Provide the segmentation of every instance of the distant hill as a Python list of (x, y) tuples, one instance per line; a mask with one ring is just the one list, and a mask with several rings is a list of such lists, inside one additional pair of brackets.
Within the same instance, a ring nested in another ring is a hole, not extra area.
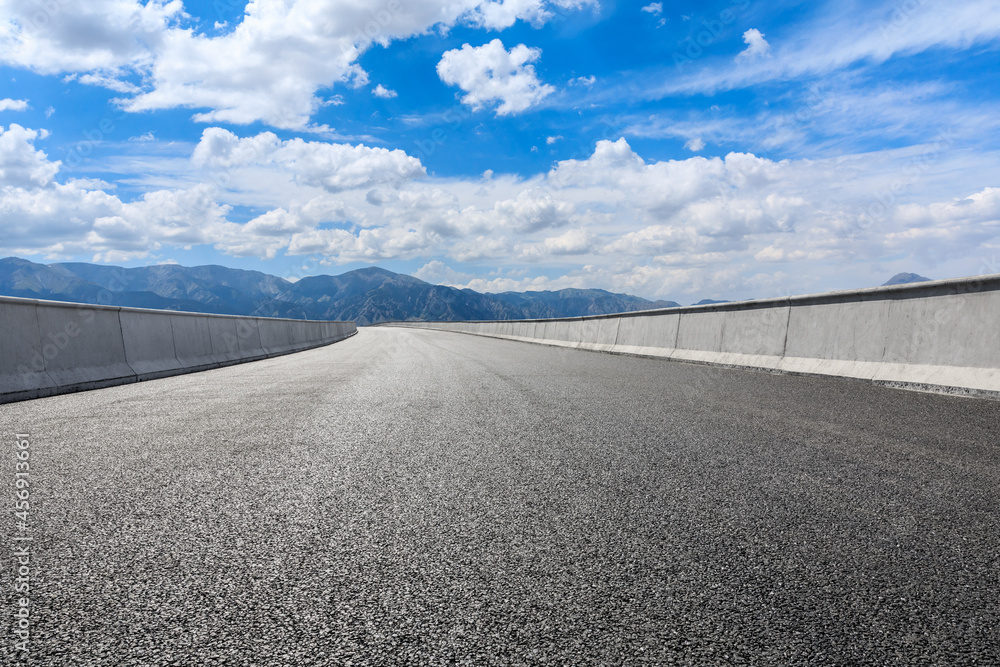
[(929, 281), (932, 279), (912, 273), (900, 273), (895, 275), (883, 284), (882, 286), (888, 286), (920, 282)]
[(525, 314), (526, 318), (543, 318), (594, 315), (642, 310), (679, 307), (679, 303), (672, 301), (646, 301), (633, 296), (613, 293), (597, 289), (565, 289), (557, 291), (530, 291), (521, 293), (509, 292), (491, 295), (495, 298), (518, 309)]
[(188, 267), (167, 265), (128, 268), (82, 263), (37, 264), (20, 258), (0, 259), (0, 294), (20, 297), (197, 312), (310, 319), (353, 320), (362, 325), (388, 321), (419, 320), (523, 319), (579, 316), (673, 307), (680, 305), (671, 301), (651, 301), (633, 296), (598, 290), (569, 289), (556, 291), (490, 294), (427, 283), (416, 278), (372, 266), (336, 276), (319, 275), (292, 282), (266, 273), (215, 266)]
[(692, 305), (698, 306), (703, 305), (707, 305), (725, 303), (729, 303), (728, 301), (724, 300), (703, 299)]

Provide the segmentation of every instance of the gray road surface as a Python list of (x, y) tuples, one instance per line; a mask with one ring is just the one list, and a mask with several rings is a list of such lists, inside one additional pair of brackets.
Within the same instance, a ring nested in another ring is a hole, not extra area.
[[(16, 581), (15, 536), (31, 536), (29, 665), (638, 665), (1000, 665), (1000, 403), (886, 389), (851, 381), (774, 375), (560, 349), (439, 332), (383, 328), (363, 330), (349, 341), (295, 355), (187, 376), (2, 406), (3, 577)], [(14, 523), (15, 433), (30, 434), (30, 510), (24, 531)], [(2, 664), (19, 664), (12, 631), (18, 598), (4, 581)]]

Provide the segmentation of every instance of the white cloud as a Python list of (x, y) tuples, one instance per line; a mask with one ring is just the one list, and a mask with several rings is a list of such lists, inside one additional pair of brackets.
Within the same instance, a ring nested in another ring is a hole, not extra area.
[(68, 258), (91, 254), (98, 262), (148, 257), (164, 244), (186, 246), (210, 243), (224, 231), (229, 207), (216, 202), (217, 190), (210, 185), (200, 184), (187, 189), (150, 191), (134, 202), (123, 202), (115, 196), (94, 187), (100, 183), (89, 180), (69, 180), (60, 183), (56, 179), (61, 163), (49, 161), (44, 153), (34, 147), (34, 141), (41, 136), (41, 132), (13, 125), (0, 134), (0, 216), (4, 221), (3, 248), (10, 254), (41, 254), (55, 258)]
[(963, 198), (958, 198), (948, 202), (936, 202), (928, 205), (902, 204), (890, 212), (892, 229), (885, 236), (886, 248), (894, 248), (906, 253), (931, 253), (942, 257), (956, 252), (963, 253), (966, 248), (979, 247), (996, 240), (1000, 234), (1000, 188), (991, 187)]
[(546, 145), (552, 145), (564, 138), (560, 135), (556, 135), (554, 136), (548, 136), (546, 139)]
[(596, 78), (593, 74), (589, 76), (583, 76), (574, 78), (570, 80), (570, 84), (575, 85), (580, 85), (590, 87), (596, 82)]
[(554, 16), (553, 7), (563, 10), (576, 10), (590, 6), (597, 7), (598, 0), (555, 0), (549, 3), (542, 0), (492, 0), (487, 2), (481, 2), (470, 13), (470, 18), (473, 23), (492, 30), (500, 30), (510, 27), (518, 20), (524, 20), (532, 24), (536, 27), (540, 27)]
[(417, 278), (433, 284), (446, 285), (460, 287), (464, 287), (467, 283), (475, 278), (474, 274), (461, 273), (449, 267), (443, 262), (439, 260), (432, 260), (415, 271), (411, 274)]
[[(768, 81), (827, 75), (859, 64), (865, 67), (877, 65), (891, 58), (911, 56), (933, 50), (966, 50), (978, 45), (995, 44), (1000, 37), (1000, 12), (996, 11), (995, 0), (970, 0), (962, 3), (927, 2), (913, 3), (913, 11), (895, 12), (904, 5), (888, 6), (884, 3), (854, 4), (831, 3), (820, 7), (814, 18), (806, 22), (784, 26), (781, 45), (768, 52), (771, 57), (759, 57), (753, 60), (741, 59), (742, 67), (734, 68), (729, 60), (703, 58), (704, 65), (679, 78), (674, 68), (666, 71), (660, 86), (650, 85), (641, 92), (644, 99), (736, 89)], [(610, 98), (629, 94), (627, 90), (613, 89), (606, 92)], [(750, 43), (744, 53), (751, 55), (753, 47)]]
[(16, 100), (8, 98), (0, 99), (0, 112), (5, 111), (26, 111), (29, 107), (28, 100)]
[(132, 83), (120, 79), (114, 73), (98, 72), (99, 73), (73, 74), (68, 75), (62, 80), (65, 82), (77, 81), (83, 84), (104, 87), (119, 93), (128, 94), (135, 94), (141, 91), (140, 87)]
[(214, 38), (201, 37), (185, 31), (171, 31), (165, 35), (162, 48), (151, 69), (152, 89), (128, 100), (124, 107), (131, 112), (180, 107), (211, 109), (193, 116), (199, 122), (226, 122), (246, 125), (259, 119), (279, 128), (300, 128), (308, 125), (309, 119), (325, 102), (315, 94), (323, 84), (363, 85), (368, 77), (355, 61), (360, 54), (350, 35), (344, 32), (328, 32), (330, 18), (320, 15), (318, 3), (297, 3), (282, 8), (279, 3), (250, 2), (245, 19), (233, 32)]
[(334, 0), (248, 0), (242, 20), (225, 33), (210, 36), (191, 30), (182, 0), (90, 0), (78, 3), (62, 2), (39, 5), (7, 1), (0, 4), (0, 64), (30, 69), (45, 74), (69, 74), (82, 83), (104, 86), (128, 96), (120, 101), (126, 110), (135, 112), (183, 107), (198, 110), (193, 117), (197, 122), (225, 122), (245, 125), (259, 120), (281, 129), (308, 129), (311, 116), (328, 101), (318, 96), (318, 90), (344, 85), (358, 88), (367, 84), (368, 76), (357, 60), (373, 44), (382, 44), (465, 23), (500, 30), (521, 19), (539, 25), (551, 19), (557, 11), (573, 11), (596, 4), (596, 0), (450, 0), (414, 0), (375, 10), (363, 3)]
[(497, 224), (506, 231), (513, 231), (521, 234), (534, 232), (563, 226), (569, 223), (574, 212), (574, 205), (559, 198), (547, 190), (531, 189), (524, 189), (514, 198), (496, 202), (493, 207), (493, 217)]
[(285, 142), (271, 158), (279, 164), (288, 165), (299, 180), (304, 184), (320, 186), (331, 192), (352, 189), (365, 189), (384, 184), (395, 185), (424, 175), (425, 171), (419, 160), (398, 149), (370, 148), (363, 145), (333, 144), (318, 142), (306, 142), (297, 138)]
[(558, 236), (544, 239), (543, 244), (546, 251), (554, 255), (576, 255), (587, 254), (595, 251), (597, 245), (598, 237), (585, 229), (572, 229)]
[(241, 139), (233, 133), (220, 128), (207, 128), (193, 153), (192, 160), (196, 165), (214, 169), (231, 170), (235, 168), (269, 165), (275, 165), (292, 174), (298, 184), (320, 187), (330, 192), (354, 189), (369, 189), (376, 185), (395, 185), (424, 175), (425, 171), (419, 160), (400, 150), (393, 150), (377, 147), (319, 142), (307, 142), (299, 138), (282, 141), (274, 133), (267, 132)]
[(662, 2), (654, 2), (642, 7), (640, 11), (657, 15), (661, 14), (663, 10)]
[(457, 86), (466, 92), (461, 101), (475, 110), (494, 102), (500, 103), (496, 110), (496, 115), (506, 115), (523, 111), (535, 105), (542, 99), (555, 91), (553, 87), (540, 82), (531, 63), (540, 57), (542, 51), (520, 44), (507, 51), (500, 39), (495, 39), (485, 45), (476, 48), (464, 43), (462, 48), (445, 52), (437, 66), (437, 72), (444, 83)]
[(747, 48), (736, 56), (737, 62), (746, 61), (752, 61), (766, 57), (770, 54), (770, 46), (764, 38), (764, 36), (758, 29), (752, 28), (743, 33), (743, 41), (747, 44)]
[(583, 277), (570, 274), (552, 279), (546, 276), (518, 278), (507, 277), (485, 278), (474, 278), (464, 285), (456, 285), (481, 292), (492, 293), (498, 293), (516, 291), (530, 291), (557, 290), (569, 288), (588, 288), (587, 280)]
[(184, 10), (180, 0), (153, 0), (144, 4), (134, 0), (89, 0), (85, 2), (68, 2), (30, 3), (9, 0), (0, 4), (0, 63), (48, 74), (93, 72), (98, 73), (120, 72), (128, 68), (147, 68), (156, 50)]
[(395, 98), (399, 95), (395, 90), (389, 89), (382, 85), (383, 84), (379, 84), (373, 89), (372, 94), (377, 97), (384, 99), (390, 99)]
[[(158, 162), (163, 170), (147, 193), (132, 201), (121, 201), (97, 180), (60, 180), (60, 165), (35, 146), (42, 132), (13, 125), (0, 134), (0, 219), (4, 219), (3, 251), (8, 254), (42, 253), (53, 257), (158, 258), (171, 249), (207, 245), (234, 256), (320, 255), (327, 264), (392, 260), (422, 261), (421, 278), (484, 290), (598, 287), (684, 301), (705, 297), (734, 298), (857, 286), (867, 273), (879, 273), (866, 284), (880, 284), (885, 266), (932, 275), (975, 273), (986, 250), (1000, 243), (1000, 159), (992, 153), (974, 160), (976, 180), (968, 179), (969, 154), (928, 146), (819, 160), (772, 160), (745, 153), (662, 161), (644, 160), (624, 139), (598, 142), (589, 158), (557, 162), (550, 171), (527, 179), (504, 173), (466, 179), (427, 177), (418, 161), (402, 152), (318, 141), (282, 140), (268, 132), (242, 137), (221, 128), (207, 128), (189, 160)], [(543, 267), (546, 275), (500, 273), (485, 275), (474, 266), (486, 263), (510, 268)], [(131, 144), (129, 153), (145, 150), (158, 159), (154, 142)], [(249, 222), (232, 222), (234, 207), (252, 211)], [(135, 167), (145, 173), (150, 161)]]
[(0, 184), (16, 187), (44, 187), (52, 181), (59, 169), (60, 162), (50, 162), (44, 152), (34, 148), (34, 141), (42, 135), (39, 131), (28, 129), (16, 124), (11, 124), (6, 131), (0, 125)]
[(785, 108), (767, 108), (752, 114), (736, 112), (730, 107), (693, 110), (687, 112), (655, 114), (639, 113), (621, 119), (625, 126), (622, 132), (628, 137), (680, 139), (683, 143), (697, 136), (708, 144), (745, 146), (746, 150), (771, 151), (780, 147), (782, 155), (816, 155), (817, 146), (835, 140), (838, 149), (849, 154), (854, 146), (864, 147), (879, 143), (905, 143), (915, 138), (948, 136), (951, 143), (983, 146), (981, 138), (994, 136), (1000, 127), (1000, 118), (992, 113), (989, 100), (964, 100), (957, 86), (937, 81), (926, 83), (906, 83), (880, 82), (876, 87), (859, 86), (856, 77), (849, 75), (827, 77), (822, 84), (813, 86), (787, 97)]
[(684, 143), (684, 147), (693, 152), (699, 152), (704, 149), (705, 145), (706, 145), (704, 141), (701, 137), (693, 137)]
[(432, 260), (413, 273), (415, 277), (430, 283), (475, 290), (479, 292), (496, 293), (512, 291), (543, 290), (555, 290), (573, 287), (579, 288), (586, 287), (585, 280), (579, 276), (564, 276), (554, 279), (543, 276), (528, 277), (525, 271), (517, 269), (503, 271), (499, 269), (491, 272), (485, 277), (478, 277), (474, 274), (457, 271), (440, 260)]

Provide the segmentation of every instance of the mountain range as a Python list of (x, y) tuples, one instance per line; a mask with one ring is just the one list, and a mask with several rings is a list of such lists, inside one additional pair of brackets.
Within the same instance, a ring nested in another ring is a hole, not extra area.
[[(592, 289), (490, 293), (431, 284), (414, 277), (375, 267), (354, 270), (337, 276), (321, 275), (304, 278), (294, 282), (258, 271), (243, 270), (214, 265), (191, 267), (169, 264), (130, 268), (83, 263), (40, 264), (11, 256), (0, 260), (0, 295), (74, 302), (210, 313), (327, 320), (350, 320), (365, 325), (388, 321), (424, 320), (454, 321), (488, 319), (526, 319), (582, 316), (676, 307), (681, 304), (662, 300), (652, 301), (630, 295)], [(892, 277), (885, 285), (929, 280), (916, 274), (902, 273)], [(725, 302), (705, 298), (696, 305)]]
[(354, 320), (361, 326), (385, 321), (430, 320), (523, 319), (579, 316), (673, 307), (680, 305), (672, 301), (651, 301), (634, 296), (593, 289), (573, 289), (485, 294), (471, 290), (431, 284), (416, 278), (375, 267), (359, 269), (336, 276), (322, 275), (304, 278), (294, 282), (260, 272), (213, 266), (185, 267), (173, 264), (129, 268), (81, 263), (40, 264), (12, 257), (0, 260), (0, 294), (19, 297), (196, 312), (326, 320)]
[(896, 274), (881, 286), (889, 286), (929, 281), (932, 279), (913, 273), (907, 273), (905, 272)]

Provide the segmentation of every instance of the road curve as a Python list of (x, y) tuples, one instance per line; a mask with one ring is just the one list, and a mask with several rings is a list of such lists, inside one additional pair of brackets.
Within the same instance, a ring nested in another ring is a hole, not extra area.
[[(14, 581), (13, 537), (31, 535), (29, 665), (641, 665), (1000, 665), (1000, 403), (901, 391), (846, 380), (775, 375), (570, 350), (432, 331), (369, 327), (348, 341), (294, 355), (191, 375), (1, 406), (3, 499), (13, 507), (16, 433), (29, 434), (31, 509), (23, 531), (5, 511), (3, 573)], [(11, 631), (19, 598), (4, 584), (2, 665), (24, 662)]]

